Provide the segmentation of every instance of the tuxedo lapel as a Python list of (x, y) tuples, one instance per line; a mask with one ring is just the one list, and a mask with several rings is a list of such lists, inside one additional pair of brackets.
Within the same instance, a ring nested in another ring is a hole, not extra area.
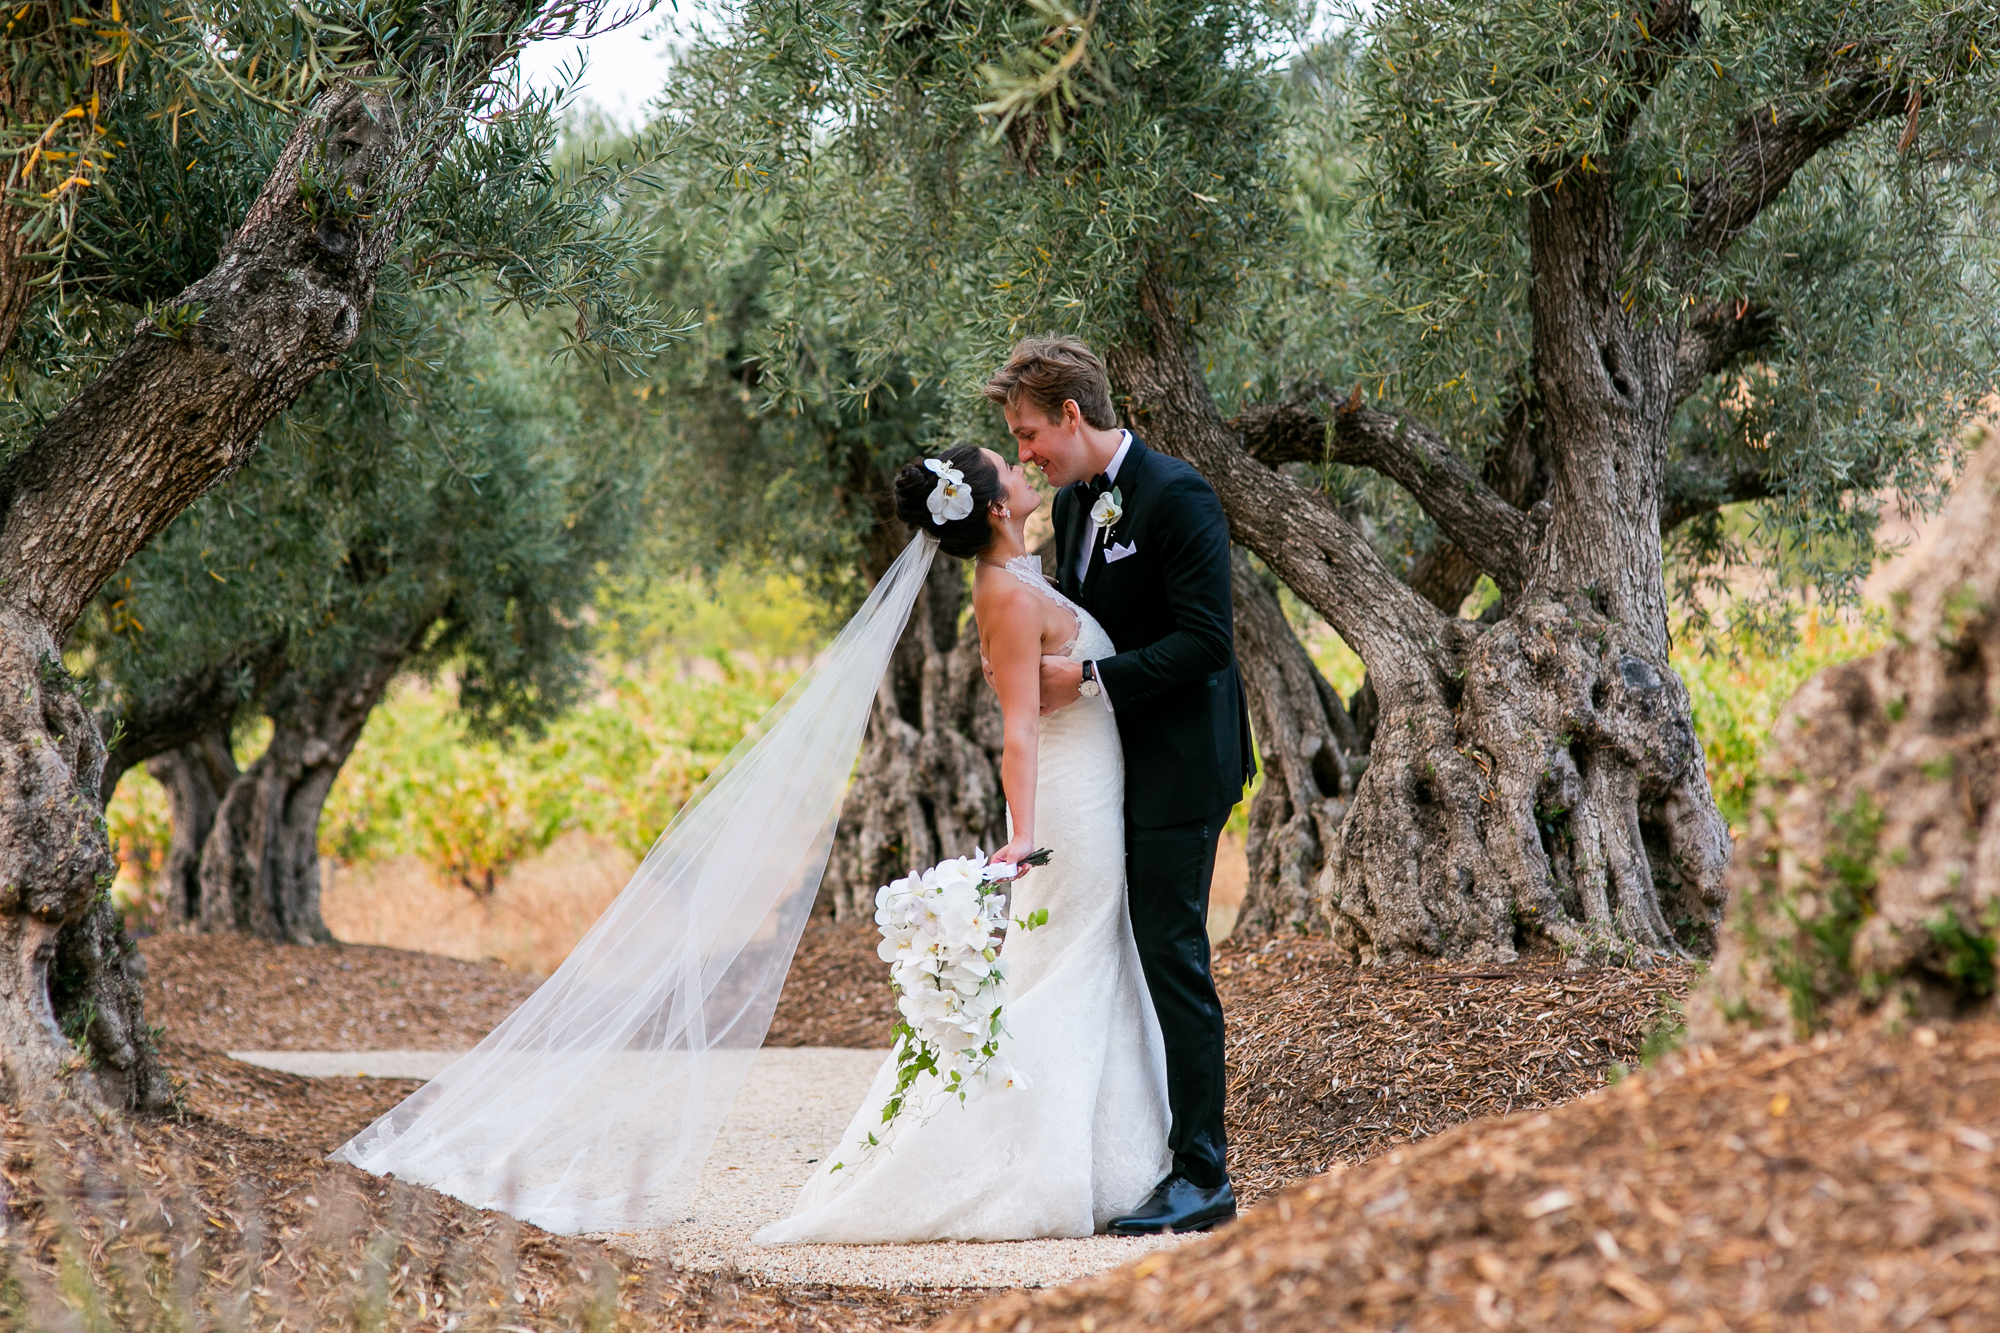
[(1082, 541), (1086, 539), (1089, 529), (1087, 506), (1083, 502), (1081, 488), (1073, 484), (1068, 489), (1066, 531), (1058, 542), (1059, 568), (1059, 582), (1064, 592), (1071, 600), (1081, 602), (1082, 594), (1082, 582), (1076, 574), (1076, 564)]

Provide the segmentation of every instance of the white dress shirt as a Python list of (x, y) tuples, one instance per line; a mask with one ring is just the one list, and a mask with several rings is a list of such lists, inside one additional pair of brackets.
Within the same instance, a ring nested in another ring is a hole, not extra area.
[[(1132, 442), (1132, 434), (1128, 430), (1122, 432), (1121, 443), (1103, 472), (1106, 478), (1115, 483), (1118, 472)], [(1079, 586), (1087, 574), (1088, 568), (1098, 542), (1099, 533), (1093, 527), (1080, 555), (1077, 568)], [(1107, 691), (1103, 689), (1100, 676), (1098, 697), (1106, 711), (1115, 711)]]
[[(1122, 441), (1104, 471), (1106, 479), (1115, 483), (1118, 472), (1132, 442), (1130, 430), (1122, 432)], [(1097, 543), (1098, 533), (1093, 529), (1078, 557), (1076, 574), (1080, 585), (1087, 575), (1088, 567)]]

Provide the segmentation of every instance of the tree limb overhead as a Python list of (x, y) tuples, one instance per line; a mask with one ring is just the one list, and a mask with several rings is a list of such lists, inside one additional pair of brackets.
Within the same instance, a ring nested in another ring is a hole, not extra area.
[(1335, 414), (1330, 460), (1371, 468), (1394, 480), (1414, 497), (1439, 529), (1510, 596), (1525, 584), (1531, 525), (1528, 515), (1498, 495), (1426, 425), (1407, 415), (1356, 405)]
[(1721, 255), (1785, 189), (1794, 175), (1819, 152), (1868, 122), (1904, 112), (1905, 94), (1871, 73), (1855, 71), (1833, 81), (1822, 99), (1805, 107), (1756, 113), (1739, 122), (1734, 143), (1722, 154), (1715, 168), (1691, 190), (1688, 222), (1683, 234), (1683, 250), (1688, 256)]

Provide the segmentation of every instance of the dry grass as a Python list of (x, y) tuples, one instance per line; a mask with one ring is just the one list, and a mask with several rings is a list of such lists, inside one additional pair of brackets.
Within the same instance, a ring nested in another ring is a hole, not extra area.
[(1700, 1052), (1551, 1112), (1482, 1120), (1282, 1193), (1211, 1237), (1062, 1290), (1003, 1297), (947, 1320), (943, 1333), (1112, 1333), (1119, 1330), (1476, 1330), (1926, 1330), (1987, 1330), (2000, 1326), (2000, 1028), (1988, 1022), (1945, 1033), (1853, 1034), (1779, 1052)]
[(442, 881), (412, 855), (346, 866), (323, 860), (322, 913), (330, 929), (341, 940), (437, 954), (468, 960), (493, 959), (515, 969), (546, 977), (558, 965), (627, 882), (637, 863), (611, 842), (572, 832), (518, 863), (498, 879), (491, 895), (477, 894), (456, 883)]

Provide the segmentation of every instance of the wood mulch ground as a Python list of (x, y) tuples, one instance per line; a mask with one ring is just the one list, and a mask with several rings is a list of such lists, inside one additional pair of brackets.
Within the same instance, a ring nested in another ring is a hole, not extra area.
[(183, 1114), (34, 1124), (0, 1102), (0, 1326), (30, 1329), (343, 1328), (432, 1331), (593, 1329), (605, 1333), (662, 1333), (721, 1328), (792, 1333), (915, 1329), (977, 1294), (765, 1285), (651, 1263), (597, 1242), (556, 1236), (502, 1215), (323, 1160), (321, 1147), (364, 1123), (391, 1089), (368, 1089), (369, 1080), (306, 1080), (249, 1068), (210, 1053), (182, 1047), (166, 1050), (170, 1069), (183, 1083)]
[[(139, 942), (149, 972), (145, 985), (148, 1021), (165, 1027), (170, 1039), (215, 1050), (467, 1050), (517, 1007), (542, 980), (491, 961), (469, 962), (421, 953), (367, 945), (295, 946), (226, 936), (168, 933)], [(895, 1017), (886, 966), (874, 952), (880, 937), (872, 923), (815, 922), (806, 929), (765, 1045), (881, 1049), (890, 1046)]]
[[(1558, 1104), (1601, 1086), (1613, 1064), (1637, 1065), (1641, 1046), (1691, 984), (1692, 968), (1568, 970), (1536, 962), (1476, 972), (1444, 967), (1354, 969), (1335, 963), (1327, 940), (1299, 938), (1219, 946), (1214, 967), (1228, 1022), (1230, 1163), (1241, 1197), (1249, 1201), (1341, 1162), (1353, 1163), (1473, 1117)], [(160, 935), (145, 940), (148, 1012), (199, 1079), (242, 1089), (229, 1120), (257, 1133), (257, 1124), (346, 1126), (334, 1147), (416, 1086), (393, 1080), (293, 1080), (199, 1057), (204, 1050), (468, 1049), (534, 989), (538, 979), (503, 967), (371, 946), (303, 947), (216, 936)], [(896, 1018), (872, 923), (814, 922), (806, 927), (766, 1045), (886, 1048)]]
[(308, 1078), (246, 1064), (209, 1049), (169, 1040), (160, 1047), (183, 1108), (199, 1118), (289, 1145), (305, 1153), (322, 1156), (338, 1148), (421, 1086), (420, 1080), (338, 1077)]
[(778, 1047), (839, 1047), (861, 1049), (888, 1049), (897, 1019), (887, 966), (875, 952), (882, 939), (872, 920), (843, 923), (815, 920), (804, 931), (764, 1045)]
[(469, 962), (433, 955), (365, 945), (295, 946), (228, 936), (167, 933), (139, 942), (147, 967), (145, 998), (148, 1021), (164, 1027), (169, 1039), (214, 1050), (453, 1050), (470, 1048), (534, 991), (542, 979), (489, 962)]
[(1227, 1018), (1228, 1110), (1231, 1174), (1240, 1198), (1249, 1202), (1341, 1163), (1352, 1164), (1474, 1118), (1559, 1104), (1603, 1086), (1613, 1065), (1637, 1066), (1648, 1035), (1678, 1019), (1677, 1005), (1696, 976), (1693, 967), (1566, 969), (1557, 961), (1473, 970), (1444, 966), (1379, 967), (1361, 970), (1336, 962), (1326, 939), (1269, 940), (1256, 947), (1227, 943), (1216, 952), (1215, 971)]
[(1001, 1297), (945, 1321), (943, 1333), (1249, 1329), (1280, 1333), (1326, 1328), (1421, 1330), (1990, 1330), (2000, 1325), (2000, 1025), (1987, 1021), (1944, 1032), (1856, 1033), (1775, 1051), (1693, 1052), (1582, 1100), (1542, 1113), (1478, 1121), (1283, 1192), (1214, 1235), (1066, 1289)]
[[(355, 1322), (351, 1273), (371, 1271), (327, 1216), (398, 1257), (388, 1328), (434, 1327), (435, 1299), (487, 1281), (505, 1309), (499, 1274), (515, 1264), (515, 1327), (551, 1327), (607, 1289), (619, 1291), (615, 1326), (863, 1330), (917, 1325), (948, 1314), (946, 1330), (1217, 1328), (1513, 1329), (2000, 1328), (1999, 1026), (1970, 1027), (1903, 1040), (1859, 1034), (1769, 1054), (1694, 1052), (1603, 1089), (1607, 1070), (1630, 1065), (1691, 983), (1692, 969), (1339, 968), (1322, 941), (1290, 939), (1218, 948), (1217, 975), (1229, 1021), (1231, 1169), (1244, 1196), (1263, 1200), (1215, 1236), (1068, 1289), (1001, 1296), (973, 1309), (970, 1295), (769, 1288), (678, 1272), (401, 1188), (317, 1160), (417, 1086), (406, 1081), (302, 1078), (246, 1067), (214, 1052), (216, 1033), (235, 1048), (332, 1047), (295, 1012), (316, 981), (369, 1001), (339, 1016), (357, 1046), (467, 1046), (536, 983), (498, 968), (377, 949), (319, 950), (176, 937), (144, 943), (188, 1119), (140, 1121), (131, 1131), (144, 1160), (192, 1175), (203, 1196), (207, 1271), (237, 1275), (254, 1267), (226, 1255), (257, 1227), (270, 1256), (290, 1245), (302, 1258), (258, 1287), (257, 1301), (306, 1303), (320, 1322)], [(881, 1046), (892, 1021), (871, 926), (810, 926), (770, 1038), (772, 1044)], [(226, 1192), (255, 1180), (262, 1203), (230, 1205)], [(419, 1040), (410, 1024), (440, 1013), (442, 1038)], [(82, 1248), (107, 1263), (119, 1242)]]

